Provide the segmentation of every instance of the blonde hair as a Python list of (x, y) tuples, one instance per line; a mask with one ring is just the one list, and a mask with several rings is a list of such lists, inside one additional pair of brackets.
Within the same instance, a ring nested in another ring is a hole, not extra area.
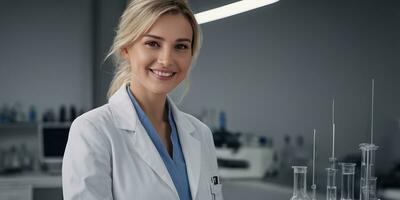
[[(191, 25), (193, 30), (192, 47), (192, 57), (193, 55), (192, 64), (196, 60), (201, 46), (201, 33), (200, 28), (191, 10), (190, 9), (186, 0), (132, 0), (128, 5), (121, 17), (119, 23), (113, 43), (113, 44), (106, 59), (112, 55), (116, 66), (114, 76), (107, 93), (108, 98), (112, 96), (121, 86), (131, 81), (131, 70), (129, 62), (122, 58), (122, 49), (131, 45), (142, 35), (146, 33), (160, 16), (164, 14), (181, 14), (187, 18)], [(188, 84), (184, 91), (186, 92), (188, 88)]]

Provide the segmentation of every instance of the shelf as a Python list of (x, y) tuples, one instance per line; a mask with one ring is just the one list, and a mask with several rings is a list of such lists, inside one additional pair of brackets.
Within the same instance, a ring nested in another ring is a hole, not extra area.
[(0, 176), (0, 185), (10, 185), (27, 184), (31, 185), (36, 188), (47, 188), (60, 187), (62, 186), (61, 175), (53, 175), (38, 173), (33, 173), (31, 174), (25, 174), (9, 176)]
[(37, 129), (38, 125), (38, 123), (30, 122), (18, 122), (14, 123), (0, 123), (0, 129), (8, 129), (6, 130), (13, 129)]
[(61, 126), (69, 125), (72, 123), (70, 122), (48, 122), (44, 123), (40, 122), (18, 122), (14, 123), (0, 123), (0, 131), (3, 130), (29, 130), (38, 129), (39, 125), (44, 124), (52, 126), (56, 126), (63, 125)]

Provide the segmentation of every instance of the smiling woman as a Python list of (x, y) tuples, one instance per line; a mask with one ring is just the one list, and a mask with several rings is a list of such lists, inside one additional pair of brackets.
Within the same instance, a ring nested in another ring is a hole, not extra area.
[(109, 90), (109, 102), (105, 105), (83, 114), (74, 121), (71, 127), (63, 162), (63, 192), (65, 200), (97, 200), (108, 199), (123, 200), (127, 199), (166, 200), (199, 200), (208, 199), (219, 200), (223, 199), (218, 173), (214, 144), (210, 129), (191, 115), (181, 112), (167, 95), (187, 77), (192, 62), (196, 57), (200, 48), (200, 29), (185, 0), (133, 0), (123, 13), (109, 56), (113, 55), (116, 60), (116, 72)]
[[(113, 56), (117, 66), (115, 75), (107, 94), (109, 97), (122, 85), (130, 81), (132, 77), (130, 72), (131, 68), (130, 64), (127, 59), (123, 55), (123, 51), (134, 43), (139, 41), (141, 36), (143, 38), (145, 35), (152, 36), (149, 32), (150, 29), (162, 15), (180, 15), (186, 18), (186, 24), (189, 23), (193, 32), (189, 39), (190, 50), (192, 57), (191, 61), (195, 61), (199, 52), (201, 44), (201, 35), (200, 28), (192, 12), (189, 8), (186, 1), (183, 0), (179, 1), (184, 3), (174, 3), (174, 1), (163, 0), (161, 1), (133, 1), (128, 6), (121, 18), (119, 26), (117, 31), (117, 35), (115, 36), (113, 45), (107, 57)], [(142, 12), (145, 7), (150, 7), (155, 6), (154, 9), (158, 9), (158, 12)], [(158, 45), (156, 41), (148, 43), (148, 45)], [(170, 26), (168, 30), (180, 31), (180, 29), (173, 29)], [(159, 37), (155, 36), (154, 39), (160, 39)], [(153, 4), (160, 4), (156, 6)]]
[[(167, 14), (160, 17), (145, 35), (141, 36), (136, 42), (129, 46), (123, 48), (122, 52), (123, 56), (131, 65), (132, 75), (131, 88), (135, 95), (142, 97), (151, 95), (150, 93), (164, 95), (173, 90), (186, 76), (192, 59), (191, 44), (191, 40), (193, 33), (191, 26), (187, 19), (182, 14), (176, 13), (174, 14)], [(144, 101), (138, 97), (139, 102)]]

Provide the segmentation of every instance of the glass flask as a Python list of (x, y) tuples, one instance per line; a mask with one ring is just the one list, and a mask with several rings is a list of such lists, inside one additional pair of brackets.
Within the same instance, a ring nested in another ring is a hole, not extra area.
[(290, 200), (311, 200), (307, 193), (306, 189), (307, 183), (306, 185), (307, 167), (305, 166), (292, 166), (292, 167), (294, 171), (294, 180), (293, 191), (293, 195)]

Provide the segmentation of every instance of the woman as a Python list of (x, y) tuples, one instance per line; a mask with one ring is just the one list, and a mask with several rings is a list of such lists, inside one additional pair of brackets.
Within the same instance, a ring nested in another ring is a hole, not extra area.
[(200, 48), (200, 29), (185, 0), (134, 0), (128, 6), (122, 15), (110, 55), (115, 55), (117, 62), (116, 72), (109, 91), (109, 100), (107, 104), (82, 115), (73, 122), (64, 156), (62, 174), (64, 200), (100, 200), (105, 199), (126, 200), (130, 199), (147, 200), (189, 200), (222, 199), (221, 186), (218, 177), (216, 158), (212, 135), (210, 129), (191, 115), (181, 112), (167, 95), (172, 90), (187, 77), (192, 61), (196, 56)]

